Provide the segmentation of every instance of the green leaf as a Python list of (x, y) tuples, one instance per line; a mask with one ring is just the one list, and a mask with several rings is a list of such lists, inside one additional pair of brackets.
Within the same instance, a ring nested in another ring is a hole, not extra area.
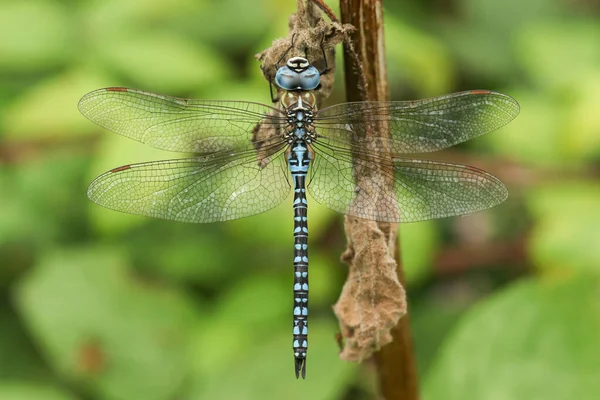
[(79, 237), (82, 224), (83, 208), (82, 197), (78, 197), (76, 193), (78, 189), (84, 190), (81, 186), (81, 176), (85, 160), (78, 156), (62, 157), (52, 154), (29, 161), (18, 166), (10, 166), (0, 172), (0, 186), (10, 188), (0, 196), (0, 245), (12, 241), (47, 245), (56, 243), (59, 238), (69, 238)]
[[(193, 8), (189, 7), (187, 13), (182, 13), (175, 22), (177, 27), (183, 27), (202, 43), (210, 43), (216, 47), (233, 52), (244, 52), (258, 40), (265, 35), (265, 30), (272, 26), (277, 18), (287, 24), (287, 15), (295, 10), (289, 2), (275, 2), (260, 0), (254, 2), (235, 0), (222, 0), (220, 1), (211, 1), (193, 2), (201, 5)], [(285, 31), (279, 31), (277, 35), (271, 37), (283, 36)]]
[[(35, 378), (39, 381), (41, 377), (45, 377), (50, 378), (51, 375), (38, 353), (29, 339), (17, 316), (11, 308), (10, 304), (3, 301), (0, 305), (0, 361), (0, 382), (9, 380), (26, 379), (31, 379)], [(0, 385), (0, 399), (6, 399), (1, 395), (2, 390)]]
[(179, 390), (186, 377), (185, 358), (189, 329), (195, 318), (189, 303), (179, 293), (135, 281), (132, 277), (127, 276), (123, 256), (117, 252), (105, 249), (84, 249), (59, 252), (45, 256), (39, 264), (20, 284), (16, 292), (17, 305), (31, 333), (56, 373), (66, 379), (83, 385), (96, 396), (106, 399), (128, 399), (140, 398), (152, 400), (169, 399)]
[(406, 279), (409, 284), (417, 283), (429, 275), (439, 241), (437, 233), (439, 228), (436, 222), (432, 221), (424, 221), (424, 222), (412, 224), (400, 224), (399, 233), (399, 237), (402, 263)]
[(589, 271), (600, 275), (600, 229), (600, 208), (597, 203), (600, 196), (600, 186), (582, 182), (565, 182), (552, 184), (533, 189), (527, 197), (527, 203), (532, 212), (538, 220), (531, 235), (530, 244), (531, 256), (536, 266), (544, 270), (551, 270), (572, 269)]
[(43, 139), (47, 140), (74, 139), (80, 139), (93, 133), (98, 132), (99, 128), (85, 119), (78, 111), (77, 104), (80, 98), (87, 92), (106, 84), (110, 78), (87, 69), (82, 68), (39, 81), (29, 89), (25, 91), (4, 110), (5, 114), (0, 120), (0, 131), (5, 138), (18, 142), (22, 141)]
[(0, 2), (0, 37), (4, 38), (0, 42), (0, 70), (5, 70), (19, 72), (44, 71), (64, 62), (69, 54), (68, 49), (74, 44), (69, 40), (71, 36), (69, 31), (70, 25), (64, 9), (55, 1), (30, 0), (19, 2)]
[[(242, 268), (248, 268), (246, 254), (242, 248), (234, 252), (223, 250), (223, 243), (232, 242), (223, 232), (225, 224), (184, 224), (171, 221), (153, 220), (147, 218), (149, 223), (139, 229), (124, 233), (116, 240), (129, 247), (136, 260), (136, 264), (144, 266), (144, 271), (151, 271), (150, 274), (160, 276), (169, 281), (184, 283), (196, 283), (204, 287), (218, 287), (241, 272)], [(161, 237), (157, 238), (159, 231)]]
[(104, 38), (123, 35), (134, 30), (138, 30), (149, 25), (158, 26), (175, 18), (183, 18), (189, 15), (190, 11), (197, 8), (203, 9), (205, 1), (173, 0), (167, 2), (159, 0), (129, 0), (125, 2), (118, 0), (104, 0), (97, 2), (92, 1), (83, 3), (82, 12), (78, 15), (89, 36), (95, 41), (100, 41)]
[(0, 398), (3, 400), (74, 400), (76, 398), (51, 386), (47, 385), (38, 384), (30, 382), (2, 382), (0, 385)]
[(449, 55), (441, 44), (432, 36), (428, 36), (423, 32), (413, 28), (390, 15), (386, 15), (385, 36), (391, 39), (386, 41), (386, 49), (387, 63), (393, 73), (389, 73), (390, 87), (408, 87), (422, 97), (428, 97), (449, 91), (454, 73), (454, 67), (451, 62)]
[(544, 88), (586, 92), (590, 90), (586, 82), (591, 78), (598, 77), (598, 65), (600, 65), (600, 28), (596, 21), (567, 20), (561, 23), (554, 21), (528, 24), (520, 31), (516, 38), (517, 49), (519, 58), (530, 78), (540, 86)]
[(222, 319), (229, 320), (242, 326), (255, 326), (253, 334), (259, 335), (261, 326), (279, 322), (289, 316), (292, 301), (290, 288), (285, 286), (285, 281), (278, 276), (269, 276), (264, 275), (254, 275), (245, 279), (235, 286), (230, 288), (229, 292), (225, 297), (216, 310), (216, 314)]
[(585, 80), (581, 79), (581, 83), (577, 85), (580, 89), (577, 97), (572, 106), (565, 125), (565, 130), (563, 135), (565, 148), (572, 159), (586, 161), (594, 162), (600, 154), (600, 118), (600, 113), (597, 112), (600, 101), (600, 73), (596, 70), (596, 74)]
[[(270, 246), (293, 245), (293, 240), (292, 236), (293, 228), (293, 210), (292, 205), (293, 199), (291, 186), (290, 192), (288, 197), (278, 206), (264, 213), (259, 214), (250, 218), (246, 218), (230, 221), (224, 226), (229, 233), (240, 240), (250, 240), (254, 246)], [(309, 195), (308, 204), (308, 219), (310, 223), (309, 230), (311, 236), (315, 237), (319, 237), (323, 231), (329, 226), (332, 218), (337, 218), (341, 220), (341, 214), (334, 213), (326, 207), (319, 204)]]
[(430, 296), (423, 298), (415, 297), (409, 304), (411, 331), (414, 340), (419, 376), (424, 376), (429, 370), (431, 364), (435, 362), (440, 347), (458, 322), (472, 301), (473, 294), (468, 294), (463, 298), (461, 289), (461, 296), (454, 296), (450, 293), (445, 292), (438, 296)]
[(286, 243), (291, 245), (294, 243), (286, 241), (291, 237), (293, 230), (293, 226), (292, 189), (290, 188), (289, 196), (279, 205), (268, 211), (251, 217), (228, 221), (223, 227), (234, 241), (244, 240), (260, 248), (267, 246), (280, 246)]
[[(307, 380), (296, 380), (293, 366), (291, 329), (248, 343), (236, 360), (231, 362), (227, 369), (194, 387), (185, 400), (229, 400), (233, 399), (256, 400), (268, 398), (293, 400), (298, 399), (324, 400), (341, 398), (347, 385), (351, 380), (357, 366), (340, 360), (338, 356), (338, 349), (334, 337), (336, 329), (333, 325), (314, 318), (310, 323), (310, 332), (307, 365)], [(252, 325), (247, 329), (253, 329)]]
[(473, 308), (461, 321), (454, 333), (447, 340), (437, 361), (426, 378), (424, 386), (425, 400), (463, 400), (520, 399), (536, 400), (595, 399), (600, 398), (600, 345), (600, 303), (598, 299), (600, 280), (582, 275), (565, 280), (528, 280), (522, 281)]
[[(342, 242), (339, 248), (330, 247), (315, 243), (311, 246), (309, 242), (309, 259), (310, 265), (309, 269), (310, 289), (310, 301), (311, 307), (320, 308), (328, 310), (333, 306), (340, 294), (344, 282), (342, 276), (348, 268), (339, 260), (344, 249)], [(291, 271), (285, 266), (290, 266), (292, 261), (292, 257), (288, 257), (287, 264), (283, 265), (286, 276), (285, 287), (289, 290), (292, 278)], [(288, 296), (292, 296), (290, 290)], [(340, 274), (340, 270), (345, 271)]]
[(542, 20), (565, 17), (561, 2), (557, 2), (545, 0), (530, 0), (526, 2), (519, 0), (506, 0), (501, 2), (494, 0), (459, 0), (456, 5), (458, 18), (450, 18), (445, 14), (443, 19), (436, 25), (441, 25), (443, 38), (450, 45), (462, 64), (462, 73), (470, 79), (484, 78), (500, 80), (517, 73), (517, 66), (514, 56), (514, 38), (525, 28)]
[(560, 164), (579, 166), (596, 159), (600, 153), (600, 135), (597, 134), (600, 129), (600, 113), (595, 112), (600, 98), (600, 74), (570, 87), (568, 96), (565, 91), (508, 91), (521, 105), (521, 114), (507, 126), (498, 131), (478, 139), (477, 143), (485, 143), (504, 156), (528, 165), (554, 167)]
[(283, 280), (278, 277), (271, 277), (263, 274), (242, 280), (239, 284), (233, 286), (216, 307), (213, 319), (204, 323), (194, 336), (190, 361), (195, 371), (204, 376), (214, 376), (229, 370), (232, 363), (236, 363), (241, 354), (246, 356), (253, 344), (269, 333), (273, 327), (283, 325), (291, 315), (290, 308), (292, 301), (290, 287), (286, 286)]
[(566, 137), (563, 128), (568, 116), (569, 107), (563, 98), (554, 98), (531, 92), (511, 91), (510, 95), (520, 103), (521, 111), (520, 115), (507, 126), (497, 131), (478, 139), (478, 143), (489, 145), (498, 153), (527, 165), (553, 166), (568, 159), (568, 155), (565, 145)]
[[(210, 98), (217, 100), (229, 100), (233, 99), (243, 101), (256, 102), (266, 104), (272, 104), (270, 96), (269, 85), (258, 68), (260, 64), (253, 58), (248, 60), (248, 64), (253, 67), (249, 73), (247, 80), (239, 81), (228, 81), (224, 80), (220, 83), (210, 88)], [(190, 97), (201, 98), (207, 98), (206, 90), (198, 90)]]
[(200, 86), (206, 86), (222, 79), (227, 75), (228, 65), (222, 62), (218, 54), (213, 52), (210, 48), (194, 42), (182, 36), (152, 31), (149, 31), (135, 35), (120, 36), (116, 38), (100, 42), (102, 46), (99, 50), (103, 59), (109, 66), (125, 75), (141, 89), (173, 95), (179, 92), (188, 92)]

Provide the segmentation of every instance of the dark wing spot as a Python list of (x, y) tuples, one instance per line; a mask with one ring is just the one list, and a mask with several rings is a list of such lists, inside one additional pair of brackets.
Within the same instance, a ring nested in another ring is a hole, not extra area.
[(125, 166), (118, 167), (111, 170), (109, 171), (113, 173), (124, 171), (127, 170), (131, 168), (131, 165), (123, 165)]
[(471, 90), (471, 94), (478, 95), (489, 94), (492, 92), (488, 90)]
[(485, 171), (481, 169), (472, 166), (466, 165), (464, 165), (465, 169), (479, 173), (485, 173)]
[(127, 92), (128, 90), (127, 88), (121, 87), (109, 87), (104, 90), (110, 91), (121, 92)]

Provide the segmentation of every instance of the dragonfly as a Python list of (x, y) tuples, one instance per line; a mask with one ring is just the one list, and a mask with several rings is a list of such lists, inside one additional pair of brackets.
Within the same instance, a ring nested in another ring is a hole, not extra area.
[[(305, 57), (290, 57), (273, 78), (283, 94), (274, 106), (251, 102), (185, 99), (120, 87), (110, 87), (89, 92), (79, 102), (79, 109), (84, 116), (108, 130), (162, 150), (193, 153), (193, 157), (126, 165), (115, 168), (97, 177), (89, 186), (87, 196), (98, 205), (122, 212), (191, 223), (226, 221), (262, 213), (280, 204), (293, 192), (294, 241), (293, 260), (293, 310), (292, 345), (296, 378), (305, 378), (308, 341), (308, 242), (307, 189), (313, 199), (333, 210), (352, 217), (387, 222), (411, 222), (472, 213), (493, 207), (508, 198), (508, 190), (499, 179), (476, 167), (415, 159), (405, 155), (438, 151), (498, 129), (517, 117), (519, 104), (508, 95), (486, 90), (472, 90), (417, 101), (353, 102), (318, 108), (314, 91), (319, 89), (321, 74)], [(385, 129), (376, 136), (371, 133), (377, 129)]]

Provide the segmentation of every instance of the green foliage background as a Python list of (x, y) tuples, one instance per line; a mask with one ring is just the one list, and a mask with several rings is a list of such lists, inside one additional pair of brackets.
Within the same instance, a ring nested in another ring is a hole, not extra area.
[[(259, 216), (222, 224), (190, 225), (126, 215), (102, 209), (85, 199), (86, 185), (99, 173), (122, 164), (175, 157), (102, 130), (79, 115), (75, 104), (82, 95), (101, 86), (126, 86), (187, 97), (269, 102), (269, 93), (253, 55), (287, 32), (287, 19), (296, 1), (264, 0), (102, 0), (1, 0), (0, 11), (0, 400), (334, 399), (365, 399), (374, 397), (373, 369), (339, 361), (334, 337), (337, 327), (330, 307), (340, 292), (346, 269), (338, 260), (345, 244), (340, 216), (311, 202), (311, 332), (307, 381), (295, 381), (290, 338), (292, 229), (290, 202)], [(521, 115), (508, 127), (439, 155), (442, 159), (478, 165), (505, 180), (512, 195), (504, 205), (472, 216), (401, 226), (401, 243), (408, 282), (409, 304), (424, 399), (431, 400), (600, 399), (600, 28), (600, 5), (593, 1), (529, 0), (388, 1), (386, 5), (386, 40), (391, 91), (394, 99), (422, 98), (467, 89), (494, 89), (514, 96), (522, 106)], [(340, 67), (332, 103), (344, 101)]]

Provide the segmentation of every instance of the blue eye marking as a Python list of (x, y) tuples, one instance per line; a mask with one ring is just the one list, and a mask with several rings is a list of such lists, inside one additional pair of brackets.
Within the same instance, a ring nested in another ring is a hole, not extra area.
[(285, 90), (312, 90), (318, 87), (320, 83), (320, 73), (315, 67), (309, 64), (308, 60), (302, 57), (294, 57), (289, 59), (286, 66), (280, 67), (277, 72), (275, 78), (275, 84)]

